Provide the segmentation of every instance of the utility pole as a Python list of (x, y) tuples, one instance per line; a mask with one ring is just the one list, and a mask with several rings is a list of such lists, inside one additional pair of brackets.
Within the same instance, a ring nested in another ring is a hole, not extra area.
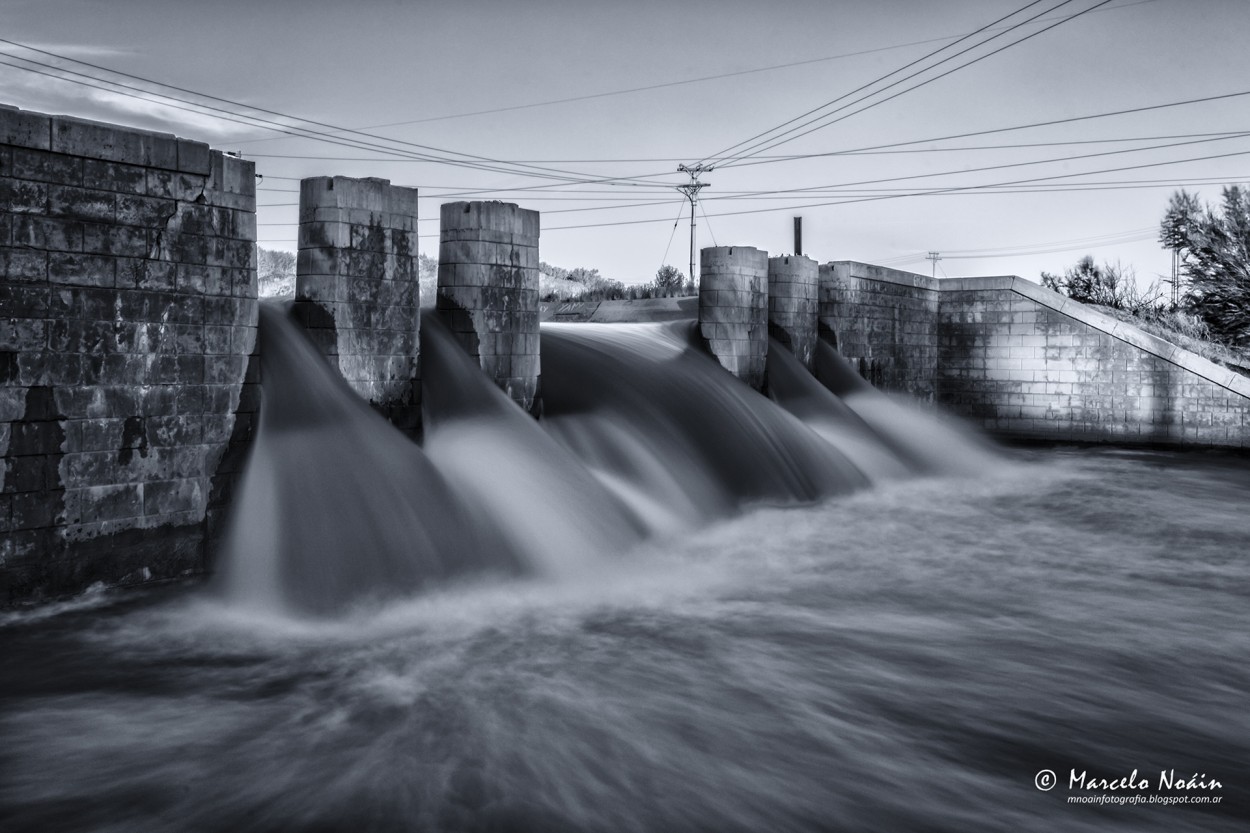
[(695, 208), (697, 204), (699, 192), (709, 184), (698, 180), (698, 174), (712, 172), (714, 168), (701, 163), (693, 166), (682, 164), (678, 166), (678, 171), (688, 174), (691, 179), (689, 183), (677, 186), (677, 190), (685, 194), (690, 203), (691, 214), (690, 223), (690, 254), (689, 279), (695, 282)]
[(1179, 272), (1178, 265), (1178, 249), (1173, 248), (1171, 252), (1171, 279), (1169, 282), (1171, 285), (1171, 302), (1173, 307), (1178, 306), (1178, 276)]
[(937, 262), (942, 259), (939, 252), (933, 251), (929, 251), (926, 259), (932, 261), (932, 277), (936, 278), (936, 270)]

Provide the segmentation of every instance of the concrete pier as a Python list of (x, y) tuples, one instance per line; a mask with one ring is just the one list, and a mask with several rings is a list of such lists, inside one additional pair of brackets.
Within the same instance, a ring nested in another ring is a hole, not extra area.
[(768, 341), (768, 282), (769, 266), (767, 252), (750, 247), (709, 247), (701, 250), (701, 262), (699, 305), (699, 325), (701, 334), (722, 366), (757, 390), (763, 388)]
[(311, 338), (352, 387), (404, 432), (415, 435), (420, 425), (419, 340), (419, 302), (416, 189), (391, 185), (388, 180), (375, 178), (358, 179), (338, 176), (306, 178), (301, 182), (295, 313)]
[(788, 348), (808, 370), (813, 370), (817, 335), (817, 326), (819, 299), (819, 266), (815, 260), (799, 255), (771, 257), (768, 261), (768, 333)]
[(484, 371), (522, 408), (534, 414), (540, 409), (539, 304), (539, 213), (503, 202), (455, 202), (441, 206), (437, 310), (467, 352), (477, 360)]

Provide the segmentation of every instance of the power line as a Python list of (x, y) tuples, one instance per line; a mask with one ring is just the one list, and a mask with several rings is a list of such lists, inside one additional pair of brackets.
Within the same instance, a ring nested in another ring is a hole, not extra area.
[[(639, 207), (637, 206), (652, 205), (656, 203), (637, 203), (632, 206), (614, 206), (610, 208)], [(289, 179), (293, 181), (297, 180), (299, 178), (291, 177), (273, 177), (276, 179)], [(585, 208), (587, 209), (566, 209), (569, 211), (594, 210), (601, 210), (599, 209)], [(583, 181), (579, 180), (569, 184), (582, 184)], [(58, 68), (57, 67), (57, 71), (67, 72), (71, 72), (71, 71)], [(387, 152), (399, 152), (394, 149), (387, 148)], [(1148, 148), (1144, 149), (1132, 149), (1124, 152), (1129, 152), (1137, 150), (1148, 150)], [(1043, 160), (1042, 162), (1034, 163), (1035, 164), (1041, 164), (1045, 162), (1052, 161), (1056, 160)], [(118, 82), (107, 81), (104, 83), (115, 84)], [(164, 98), (168, 98), (169, 97), (160, 94), (156, 94)], [(29, 59), (18, 58), (18, 60), (28, 61)], [(705, 218), (709, 216), (705, 210), (704, 212)], [(534, 186), (537, 187), (552, 187), (550, 186)], [(172, 105), (167, 105), (162, 103), (162, 106), (170, 106)], [(244, 116), (244, 118), (252, 118), (254, 117)], [(588, 184), (594, 181), (585, 181)], [(120, 92), (115, 90), (111, 90), (111, 92)], [(1169, 163), (1158, 163), (1161, 164), (1171, 164)], [(246, 107), (249, 105), (239, 105)], [(511, 171), (509, 173), (515, 173), (517, 172)], [(71, 79), (62, 79), (65, 80), (73, 80)], [(1227, 154), (1230, 155), (1238, 155), (1236, 154)], [(436, 160), (439, 161), (447, 161), (445, 160)], [(24, 69), (30, 69), (26, 68), (18, 67)], [(318, 124), (314, 122), (308, 122), (316, 124)], [(293, 117), (285, 117), (288, 118), (295, 118)], [(981, 186), (973, 186), (976, 187), (983, 187)], [(516, 189), (519, 190), (526, 190), (524, 189)], [(39, 73), (42, 74), (48, 74), (46, 73)], [(51, 76), (54, 77), (60, 77), (58, 76)], [(179, 88), (172, 88), (175, 89), (181, 89)], [(150, 83), (156, 83), (155, 81)], [(106, 89), (101, 87), (100, 89)], [(530, 175), (529, 173), (524, 175)], [(442, 196), (448, 196), (447, 194)], [(738, 211), (733, 213), (739, 213)], [(139, 96), (133, 96), (136, 97), (141, 97)], [(152, 100), (150, 99), (144, 99), (147, 100)], [(203, 106), (201, 105), (195, 105), (198, 106)], [(178, 108), (181, 109), (186, 109), (184, 108)], [(301, 128), (295, 128), (298, 129), (303, 129)], [(938, 192), (932, 192), (935, 193), (940, 193)], [(718, 216), (723, 216), (721, 215), (715, 215)], [(9, 64), (11, 66), (15, 65)]]
[[(1016, 188), (992, 184), (965, 186), (958, 193), (948, 194), (952, 196), (991, 196), (1009, 194), (1040, 194), (1079, 193), (1105, 191), (1155, 189), (1168, 186), (1166, 181), (1161, 184), (1114, 185), (1045, 183)], [(947, 195), (939, 192), (917, 192), (911, 188), (884, 188), (880, 189), (850, 189), (843, 191), (820, 192), (807, 195), (813, 197), (827, 196), (831, 197), (896, 196), (934, 196)], [(1172, 187), (1199, 186), (1205, 184), (1225, 184), (1248, 181), (1243, 177), (1221, 177), (1203, 181), (1174, 181)], [(794, 199), (794, 195), (764, 195), (752, 198), (752, 201), (777, 201)]]
[[(1117, 167), (1094, 171), (1062, 174), (998, 183), (968, 186), (955, 186), (931, 190), (889, 194), (814, 203), (793, 204), (769, 208), (751, 209), (712, 213), (707, 216), (734, 216), (809, 208), (826, 207), (911, 197), (956, 195), (975, 190), (1045, 182), (1061, 179), (1110, 173), (1240, 156), (1250, 155), (1250, 150), (1218, 154), (1214, 154), (1184, 159)], [(628, 225), (645, 224), (666, 221), (662, 218), (575, 225), (546, 227), (544, 231), (566, 230), (617, 225)]]
[[(966, 174), (1031, 166), (1098, 158), (1213, 142), (1250, 137), (1250, 133), (1244, 133), (1210, 139), (1201, 139), (1163, 144), (1140, 148), (1130, 148), (1086, 154), (1080, 154), (1053, 158), (943, 171), (857, 181), (846, 183), (777, 190), (770, 192), (759, 192), (780, 194), (791, 193), (796, 194), (815, 191), (821, 191), (861, 185), (869, 185)], [(742, 199), (751, 197), (735, 196), (725, 196), (712, 199)]]
[[(1075, 248), (1123, 242), (1134, 242), (1157, 234), (1157, 227), (1147, 227), (1117, 232), (1113, 232), (1095, 236), (1053, 241), (1048, 241), (1012, 247), (1002, 247), (983, 249), (947, 251), (941, 254), (943, 258), (957, 259), (1007, 256), (1070, 250), (1050, 248), (1057, 246), (1071, 246)], [(875, 264), (883, 265), (920, 261), (931, 257), (917, 253), (898, 257), (872, 259)], [(1033, 251), (1038, 249), (1046, 249), (1047, 251)]]
[[(955, 72), (989, 58), (1080, 16), (1093, 11), (1111, 0), (1102, 0), (1100, 4), (1067, 17), (1052, 25), (1031, 33), (1019, 39), (940, 74), (920, 82), (883, 99), (879, 99), (833, 120), (829, 117), (857, 103), (867, 100), (871, 95), (862, 97), (858, 100), (822, 116), (804, 123), (801, 127), (816, 124), (803, 132), (786, 131), (792, 135), (753, 146), (757, 148), (752, 152), (741, 154), (737, 157), (738, 161), (754, 156), (762, 152), (792, 141), (886, 103), (907, 93), (946, 77)], [(940, 63), (914, 74), (908, 78), (915, 77), (939, 65)], [(976, 47), (972, 47), (958, 54), (963, 54)], [(993, 38), (985, 40), (979, 46), (987, 43)], [(1036, 17), (1024, 22), (1032, 22)], [(820, 121), (824, 123), (814, 124)]]
[[(235, 108), (242, 108), (272, 115), (285, 119), (328, 128), (341, 133), (350, 133), (439, 153), (446, 153), (467, 158), (498, 163), (500, 161), (425, 145), (366, 134), (359, 131), (318, 122), (251, 105), (172, 85), (72, 58), (0, 37), (0, 43), (5, 43), (58, 59), (138, 81), (161, 88), (174, 90), (203, 98), (228, 104)], [(15, 59), (65, 73), (144, 93), (148, 96), (155, 96), (192, 105), (199, 108), (245, 118), (262, 124), (251, 124), (247, 126), (260, 126), (266, 129), (275, 129), (264, 124), (275, 125), (280, 123), (249, 116), (238, 112), (196, 102), (192, 102), (156, 91), (143, 89), (111, 80), (40, 62), (7, 52), (0, 53)], [(325, 135), (306, 130), (295, 125), (281, 125), (285, 127), (312, 133), (316, 136)], [(66, 78), (62, 80), (73, 81), (73, 79)], [(23, 67), (14, 67), (20, 69), (27, 69)], [(229, 121), (239, 121), (233, 118)]]
[[(722, 165), (748, 154), (752, 150), (812, 123), (804, 122), (796, 127), (782, 130), (786, 127), (871, 88), (891, 77), (923, 63), (945, 51), (988, 30), (1038, 4), (1041, 0), (1033, 1), (1003, 17), (898, 68), (830, 101), (809, 110), (776, 126), (711, 155), (708, 159), (718, 159)], [(1038, 16), (1012, 25), (1005, 30), (992, 35), (987, 39), (891, 83), (833, 111), (838, 112), (854, 104), (872, 97), (958, 57), (984, 44), (1031, 22)], [(1074, 0), (1064, 0), (1041, 14), (1045, 14)], [(734, 156), (727, 155), (736, 148), (744, 148)], [(770, 134), (778, 134), (768, 139), (763, 138)], [(829, 113), (815, 119), (825, 118)]]
[[(369, 125), (355, 129), (370, 130), (500, 113), (628, 94), (766, 72), (895, 50), (902, 48), (946, 41), (956, 41), (967, 36), (951, 35), (937, 37), (852, 52), (771, 65), (637, 87), (500, 107)], [(1157, 1), (1153, 0), (1135, 0), (1098, 11), (1110, 11)], [(276, 137), (266, 137), (235, 142), (241, 144), (271, 141)], [(632, 160), (637, 161), (676, 161), (690, 156), (681, 156), (668, 160)]]
[[(893, 155), (1022, 149), (1076, 145), (1140, 142), (1170, 139), (1223, 136), (1238, 133), (1250, 133), (1250, 128), (1212, 132), (1090, 139), (1060, 140), (1041, 142), (1007, 143), (950, 147), (837, 151), (819, 154), (792, 154), (751, 157), (756, 161), (794, 161), (824, 156)], [(350, 157), (326, 155), (313, 155), (248, 153), (246, 158), (255, 159), (386, 163), (419, 162), (424, 160), (381, 156), (375, 157)], [(508, 160), (515, 163), (544, 164), (595, 164), (666, 163), (678, 162), (690, 156), (667, 156), (661, 157), (609, 159), (605, 158)], [(424, 188), (462, 188), (466, 186), (441, 186), (425, 185)], [(910, 144), (921, 144), (938, 140), (916, 140)]]
[[(842, 191), (857, 186), (906, 181), (1039, 165), (1052, 164), (1170, 148), (1247, 137), (1250, 132), (1235, 134), (1193, 134), (1214, 137), (1135, 148), (1128, 148), (1085, 154), (1078, 154), (1044, 159), (927, 173), (798, 188), (733, 192), (710, 198), (715, 201), (735, 199), (758, 199), (776, 195), (820, 193), (833, 190)], [(630, 207), (643, 207), (665, 204), (660, 202), (630, 203), (618, 206), (607, 206), (599, 208), (557, 209), (546, 213), (560, 213), (599, 210), (613, 210)], [(577, 197), (563, 197), (560, 199), (580, 199)], [(435, 196), (444, 197), (455, 195), (444, 194)]]
[[(1007, 20), (1042, 0), (1034, 0), (1021, 8), (960, 38), (952, 43), (946, 44), (907, 64), (875, 79), (841, 96), (786, 121), (777, 126), (764, 131), (715, 153), (700, 161), (706, 161), (713, 158), (720, 158), (722, 163), (730, 161), (723, 156), (728, 152), (794, 123), (839, 101), (869, 88), (896, 74), (931, 58), (957, 44)], [(1064, 0), (1065, 3), (1073, 0)]]
[[(1006, 193), (1027, 193), (1068, 192), (1088, 190), (1112, 190), (1142, 188), (1197, 186), (1213, 184), (1225, 184), (1244, 181), (1250, 177), (1237, 175), (1209, 177), (1102, 181), (1075, 183), (1042, 183), (1027, 189), (1006, 190), (994, 184), (969, 186), (973, 189), (984, 189)], [(587, 197), (571, 195), (526, 195), (525, 200), (531, 202), (545, 201), (560, 202), (622, 202), (621, 207), (641, 207), (667, 204), (668, 201), (637, 203), (632, 196), (598, 197)], [(830, 186), (828, 190), (802, 191), (803, 196), (832, 196), (911, 193), (916, 189), (908, 187), (857, 188), (853, 187)], [(710, 199), (721, 200), (728, 198), (759, 200), (789, 200), (794, 198), (794, 191), (762, 190), (731, 191)], [(292, 208), (300, 205), (294, 201), (289, 203), (259, 204), (257, 208)], [(420, 195), (420, 199), (430, 201), (449, 199), (459, 195), (453, 194)], [(256, 189), (260, 191), (275, 193), (299, 193), (298, 189)], [(543, 213), (560, 213), (566, 209), (548, 209)], [(508, 195), (507, 189), (500, 189), (499, 195)], [(567, 211), (591, 210), (587, 208)]]
[[(562, 187), (565, 187), (570, 184), (582, 185), (585, 184), (592, 184), (603, 180), (579, 180), (575, 182), (562, 182), (558, 184)], [(542, 186), (534, 186), (527, 188), (508, 189), (518, 192), (533, 190), (541, 188), (552, 187), (551, 185), (544, 185)], [(292, 181), (296, 181), (300, 178), (292, 177), (279, 177), (275, 176), (274, 179), (288, 179)], [(482, 189), (474, 193), (480, 193), (486, 191), (496, 191), (499, 189)], [(384, 148), (388, 152), (397, 152), (395, 149), (389, 148)], [(72, 79), (63, 79), (67, 81)], [(116, 82), (107, 82), (111, 84)], [(120, 92), (115, 90), (111, 92)], [(635, 204), (639, 206), (644, 204)], [(29, 60), (27, 59), (18, 59), (21, 60)], [(40, 74), (46, 74), (45, 72)], [(163, 106), (169, 106), (168, 104)]]
[[(1226, 176), (1190, 179), (1162, 179), (1135, 181), (1053, 184), (1041, 183), (1028, 187), (1013, 188), (992, 184), (972, 186), (951, 196), (989, 196), (1011, 194), (1073, 193), (1123, 190), (1156, 189), (1163, 187), (1185, 187), (1250, 181), (1250, 176)], [(910, 196), (936, 196), (941, 194), (917, 194), (914, 188), (893, 188), (859, 189), (850, 188), (843, 190), (824, 192), (803, 192), (809, 196), (833, 196), (850, 197), (887, 195)], [(572, 213), (665, 205), (668, 201), (639, 203), (631, 202), (617, 206), (595, 206), (583, 208), (549, 209), (543, 211), (544, 215), (564, 213)], [(794, 195), (765, 192), (737, 192), (735, 196), (755, 200), (792, 200)], [(527, 198), (530, 201), (583, 201), (576, 197), (540, 196)], [(296, 208), (300, 203), (277, 203), (273, 204), (258, 204), (257, 208)], [(427, 223), (438, 222), (437, 218), (421, 218), (418, 222)], [(436, 195), (420, 199), (443, 199), (451, 195)], [(701, 201), (699, 208), (706, 220), (708, 216)], [(283, 225), (294, 226), (298, 223), (263, 224), (266, 225)], [(298, 191), (283, 191), (288, 194)], [(595, 198), (600, 201), (606, 198)]]
[[(705, 76), (636, 87), (493, 108), (370, 125), (360, 129), (370, 130), (413, 125), (431, 122), (495, 114), (643, 92), (789, 68), (878, 53), (913, 46), (941, 42), (959, 36), (951, 35), (851, 52)], [(243, 141), (247, 143), (271, 140), (263, 138)], [(1139, 0), (1139, 2), (1150, 2), (1153, 0)]]
[(667, 257), (678, 225), (680, 221), (682, 211), (685, 207), (685, 203), (680, 203), (677, 216), (674, 221), (672, 230), (662, 258), (660, 265), (657, 269), (657, 276), (660, 270), (667, 264)]
[[(970, 186), (954, 194), (917, 193), (912, 188), (849, 189), (842, 191), (808, 194), (808, 196), (868, 197), (881, 196), (995, 196), (1025, 194), (1085, 193), (1104, 191), (1156, 189), (1163, 187), (1185, 187), (1250, 181), (1250, 177), (1217, 177), (1194, 180), (1150, 180), (1135, 184), (1093, 183), (1078, 183), (1070, 185), (1040, 183), (1032, 186), (1013, 188), (996, 185)], [(546, 215), (623, 209), (667, 205), (667, 201), (563, 209), (545, 209), (542, 213)], [(740, 196), (754, 200), (792, 200), (794, 195), (761, 193), (758, 197), (745, 192)], [(297, 208), (299, 203), (278, 203), (274, 204), (258, 204), (257, 208)], [(298, 222), (282, 223), (260, 223), (265, 226), (297, 226)], [(418, 223), (438, 223), (438, 217), (421, 217)], [(701, 201), (699, 208), (705, 218), (709, 217)], [(557, 197), (539, 198), (529, 200), (564, 199)], [(658, 219), (643, 222), (660, 222), (662, 218)], [(427, 196), (420, 199), (435, 199)]]
[(1012, 252), (1004, 252), (968, 255), (961, 255), (957, 254), (949, 255), (949, 259), (967, 260), (972, 259), (994, 259), (1006, 257), (1017, 257), (1030, 256), (1077, 250), (1085, 248), (1093, 248), (1122, 245), (1154, 239), (1159, 232), (1156, 228), (1146, 233), (1085, 243), (1074, 244), (1067, 246), (1043, 248), (1030, 248)]
[(987, 187), (996, 187), (1038, 183), (1075, 177), (1131, 170), (1136, 170), (1160, 166), (1250, 155), (1250, 150), (1219, 154), (1215, 154), (1178, 160), (1172, 160), (1112, 168), (1095, 171), (1062, 174), (986, 185), (966, 186), (956, 186), (925, 191), (809, 204), (795, 205), (778, 208), (734, 211), (717, 213), (711, 216), (730, 216), (800, 208), (832, 206), (912, 196), (929, 196), (951, 194)]
[[(198, 115), (208, 115), (216, 119), (252, 127), (257, 127), (301, 138), (311, 138), (333, 144), (356, 149), (377, 149), (398, 154), (419, 161), (456, 165), (474, 169), (492, 171), (517, 175), (518, 171), (416, 154), (398, 149), (356, 142), (340, 141), (328, 138), (320, 138), (317, 132), (293, 126), (267, 126), (264, 119), (240, 114), (235, 118), (230, 115), (218, 115), (204, 112), (204, 110), (214, 110), (224, 113), (230, 112), (219, 108), (188, 102), (192, 107), (179, 105), (171, 102), (184, 100), (158, 93), (154, 93), (105, 79), (93, 79), (122, 89), (118, 89), (4, 61), (0, 61), (1, 65), (87, 87)], [(16, 59), (64, 73), (93, 78), (84, 74), (0, 52)], [(271, 175), (272, 179), (299, 181), (300, 178)], [(601, 178), (586, 180), (570, 180), (575, 182), (584, 181), (590, 183), (604, 182)], [(138, 92), (126, 92), (127, 88)], [(268, 124), (278, 125), (277, 121)], [(522, 175), (539, 176), (527, 173)]]
[[(1097, 248), (1117, 246), (1152, 239), (1158, 230), (1147, 234), (1086, 244), (1078, 244), (1049, 248), (1023, 249), (1018, 251), (979, 255), (944, 255), (942, 259), (968, 260), (1014, 258), (1028, 257)], [(918, 256), (884, 260), (872, 259), (870, 262), (883, 266), (896, 266), (919, 261), (928, 257)]]
[[(285, 119), (328, 129), (339, 134), (345, 133), (422, 150), (435, 154), (449, 154), (462, 159), (428, 156), (429, 161), (531, 176), (563, 175), (584, 182), (583, 174), (521, 163), (510, 168), (486, 167), (487, 163), (496, 166), (513, 164), (501, 160), (380, 136), (299, 117), (164, 83), (72, 58), (0, 37), (0, 43), (5, 43), (64, 61), (99, 70), (161, 88), (168, 89), (227, 104), (236, 109), (230, 110), (186, 99), (61, 67), (47, 64), (7, 52), (0, 53), (17, 60), (57, 72), (77, 76), (121, 88), (116, 90), (6, 62), (0, 62), (11, 67), (136, 98), (182, 110), (188, 108), (167, 104), (170, 100), (200, 109), (191, 111), (232, 122), (339, 145), (413, 155), (410, 151), (369, 143), (339, 141), (328, 133), (294, 125), (288, 125), (238, 112), (237, 108), (273, 115)], [(225, 115), (214, 115), (200, 111), (211, 111)], [(122, 90), (131, 90), (141, 94), (127, 93)], [(153, 101), (153, 96), (167, 101)]]
[(1226, 100), (1250, 95), (1250, 89), (1236, 92), (1184, 100), (1155, 105), (1147, 105), (1110, 112), (1063, 118), (1006, 127), (981, 130), (930, 138), (863, 147), (850, 150), (822, 152), (773, 157), (754, 157), (750, 160), (726, 164), (721, 167), (740, 167), (763, 164), (778, 161), (791, 161), (833, 156), (848, 155), (865, 151), (871, 151), (982, 136), (1028, 129), (1054, 126), (1082, 121), (1136, 114), (1175, 107)]
[(713, 245), (718, 246), (710, 221), (707, 216), (705, 208), (701, 202), (699, 208), (700, 212), (703, 214), (709, 235), (712, 239)]
[[(755, 155), (750, 151), (762, 152), (790, 142), (816, 131), (825, 128), (895, 99), (911, 91), (935, 82), (952, 74), (996, 55), (1109, 3), (1112, 0), (1101, 0), (1096, 5), (1071, 15), (1061, 20), (937, 75), (924, 80), (885, 98), (876, 100), (859, 109), (830, 120), (833, 115), (883, 92), (898, 84), (916, 77), (987, 43), (1001, 35), (996, 35), (926, 68), (828, 113), (810, 120), (764, 142), (757, 143), (736, 156), (734, 161), (740, 161)], [(1037, 19), (1038, 15), (1001, 34), (1006, 34)], [(1065, 0), (1048, 12), (1073, 1)], [(815, 126), (801, 132), (794, 132), (814, 124)]]

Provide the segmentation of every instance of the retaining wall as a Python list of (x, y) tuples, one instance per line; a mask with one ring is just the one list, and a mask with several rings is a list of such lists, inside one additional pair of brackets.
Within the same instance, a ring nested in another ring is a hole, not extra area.
[(418, 245), (417, 240), (417, 189), (393, 186), (386, 179), (357, 179), (339, 176), (306, 178), (301, 182), (295, 313), (310, 337), (353, 388), (406, 433), (417, 435), (420, 426)]
[(1017, 277), (942, 280), (939, 331), (940, 358), (937, 384), (940, 402), (993, 432), (1011, 436), (1071, 440), (1210, 446), (1250, 447), (1250, 379), (1070, 299)]
[(210, 150), (207, 145), (165, 134), (0, 107), (0, 266), (5, 271), (0, 314), (0, 604), (80, 590), (96, 581), (112, 583), (170, 577), (204, 569), (207, 539), (229, 494), (240, 451), (250, 432), (257, 401), (254, 371), (248, 372), (257, 334), (254, 165)]
[(455, 202), (441, 206), (437, 312), (469, 354), (477, 360), (484, 371), (521, 407), (533, 413), (540, 409), (539, 302), (539, 213), (503, 202)]
[(847, 261), (821, 266), (821, 329), (873, 384), (935, 401), (994, 433), (1008, 437), (1080, 441), (1231, 447), (1250, 447), (1250, 379), (1084, 305), (1018, 277), (937, 279)]

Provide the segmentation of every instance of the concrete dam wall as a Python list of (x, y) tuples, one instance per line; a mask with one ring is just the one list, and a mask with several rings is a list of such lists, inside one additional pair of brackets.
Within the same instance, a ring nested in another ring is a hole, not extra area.
[[(94, 584), (125, 585), (206, 571), (259, 413), (254, 164), (172, 135), (0, 107), (0, 267), (4, 269), (0, 324), (0, 606), (78, 592)], [(417, 192), (379, 179), (316, 177), (302, 181), (295, 314), (311, 341), (357, 393), (411, 437), (421, 430)], [(445, 205), (438, 309), (458, 339), (491, 378), (527, 411), (539, 409), (538, 213), (495, 201)]]
[[(95, 583), (114, 585), (172, 578), (206, 571), (259, 413), (254, 165), (176, 136), (0, 107), (0, 268), (0, 605), (78, 592)], [(942, 404), (1002, 436), (1243, 448), (1250, 445), (1250, 380), (1019, 278), (941, 280), (847, 261), (820, 265), (799, 255), (773, 257), (749, 246), (704, 248), (700, 297), (554, 306), (541, 313), (538, 300), (539, 214), (504, 202), (471, 202), (442, 206), (437, 311), (455, 339), (487, 376), (526, 412), (542, 413), (539, 314), (554, 320), (616, 321), (697, 318), (700, 337), (722, 366), (752, 388), (764, 390), (770, 335), (810, 370), (818, 337), (832, 342), (874, 385)], [(314, 345), (354, 391), (413, 438), (421, 435), (420, 299), (416, 265), (417, 191), (377, 179), (314, 177), (302, 182), (295, 316)]]
[(257, 335), (254, 165), (170, 135), (0, 107), (0, 261), (5, 271), (0, 320), (0, 602), (77, 591), (95, 582), (113, 583), (171, 577), (204, 569), (205, 543), (230, 492), (234, 471), (256, 407), (255, 378), (247, 372)]
[(767, 288), (754, 272), (723, 267), (728, 248), (705, 249), (705, 268), (711, 266), (696, 310), (693, 298), (551, 304), (544, 315), (552, 321), (657, 321), (699, 315), (706, 344), (728, 370), (756, 385), (767, 346), (759, 337), (765, 308), (771, 333), (799, 333), (783, 341), (803, 362), (804, 324), (819, 331), (873, 386), (941, 405), (995, 434), (1013, 438), (1212, 447), (1250, 447), (1250, 379), (1024, 279), (1012, 277), (942, 279), (847, 260), (819, 265), (818, 306), (807, 300), (818, 288), (795, 284), (805, 258), (770, 258)]
[(925, 277), (882, 267), (852, 262), (834, 262), (820, 265), (819, 329), (857, 369), (866, 380), (882, 390), (905, 392), (925, 402), (935, 401), (938, 354), (938, 308), (939, 296), (937, 282)]
[[(769, 331), (802, 333), (802, 321), (810, 322), (873, 386), (942, 405), (992, 433), (1006, 437), (1054, 440), (1229, 447), (1250, 446), (1250, 379), (1019, 277), (940, 279), (844, 260), (819, 265), (818, 287), (795, 286), (794, 276), (803, 266), (777, 270), (774, 264), (807, 259), (771, 257), (766, 299), (739, 288), (727, 295), (703, 295), (697, 307), (693, 298), (550, 304), (544, 311), (545, 320), (590, 322), (655, 321), (702, 315), (704, 333), (723, 336), (731, 332), (721, 319), (735, 318), (741, 338), (706, 341), (727, 368), (744, 366), (747, 352), (760, 361), (766, 348), (747, 334), (758, 333), (759, 308), (769, 309)], [(716, 271), (706, 289), (719, 294), (726, 277)], [(811, 312), (805, 293), (818, 292), (817, 312)], [(709, 312), (709, 303), (723, 298), (729, 309)]]

